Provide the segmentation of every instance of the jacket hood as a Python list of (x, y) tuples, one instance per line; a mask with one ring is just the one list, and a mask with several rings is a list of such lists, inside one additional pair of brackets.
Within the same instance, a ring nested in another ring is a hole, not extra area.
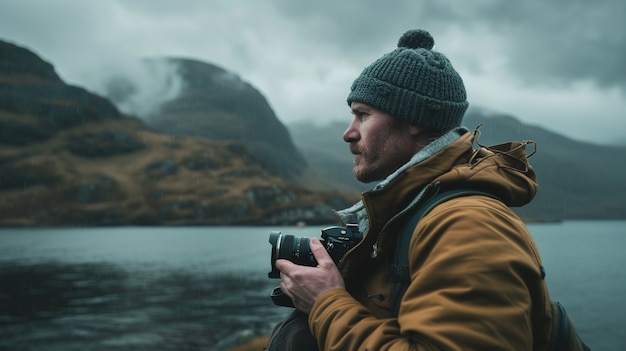
[[(496, 196), (505, 204), (510, 207), (520, 207), (530, 202), (534, 197), (538, 189), (538, 185), (535, 172), (527, 160), (536, 152), (535, 141), (511, 142), (489, 146), (481, 145), (478, 140), (480, 131), (476, 131), (460, 138), (455, 144), (462, 144), (472, 146), (475, 141), (479, 148), (471, 151), (471, 156), (466, 160), (464, 155), (458, 158), (459, 163), (435, 179), (443, 189), (458, 187), (463, 187), (481, 190)], [(527, 147), (531, 147), (530, 154), (527, 153)], [(438, 161), (434, 157), (432, 161)]]

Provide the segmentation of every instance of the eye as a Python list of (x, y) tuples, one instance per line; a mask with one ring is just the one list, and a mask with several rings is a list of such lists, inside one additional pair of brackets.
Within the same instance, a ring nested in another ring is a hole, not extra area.
[(354, 115), (357, 119), (362, 120), (366, 119), (369, 115), (369, 113), (362, 111), (354, 111)]

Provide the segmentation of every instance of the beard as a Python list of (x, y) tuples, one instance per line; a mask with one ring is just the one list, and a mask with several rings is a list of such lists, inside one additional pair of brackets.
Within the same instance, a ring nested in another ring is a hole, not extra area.
[(363, 183), (368, 183), (376, 181), (382, 181), (400, 167), (410, 160), (413, 155), (402, 150), (398, 150), (392, 142), (375, 149), (362, 149), (355, 145), (350, 143), (350, 150), (354, 155), (354, 163), (353, 174), (357, 180)]

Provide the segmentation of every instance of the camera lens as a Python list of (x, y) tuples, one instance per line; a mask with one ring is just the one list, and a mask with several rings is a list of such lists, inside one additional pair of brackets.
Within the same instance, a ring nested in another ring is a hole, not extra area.
[(267, 275), (271, 278), (280, 278), (280, 272), (275, 267), (275, 261), (278, 259), (286, 259), (298, 265), (313, 266), (318, 265), (310, 249), (310, 239), (305, 237), (298, 237), (291, 235), (286, 235), (279, 232), (271, 232), (269, 241), (272, 246), (271, 259), (271, 265), (272, 271)]

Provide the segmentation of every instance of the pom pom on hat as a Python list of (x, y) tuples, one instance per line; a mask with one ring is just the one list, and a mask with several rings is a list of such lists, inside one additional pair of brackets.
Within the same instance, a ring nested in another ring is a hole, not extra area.
[(426, 31), (420, 29), (416, 30), (410, 30), (403, 34), (400, 38), (397, 46), (400, 48), (404, 47), (405, 48), (414, 49), (421, 48), (425, 49), (430, 50), (434, 47), (434, 40), (432, 36)]
[(386, 54), (364, 69), (360, 76), (355, 80), (347, 99), (348, 105), (355, 101), (365, 103), (401, 119), (441, 132), (445, 132), (461, 125), (463, 116), (469, 104), (466, 100), (466, 93), (462, 79), (444, 55), (431, 50), (434, 46), (434, 39), (426, 30), (417, 29), (406, 31), (398, 41), (398, 48)]

